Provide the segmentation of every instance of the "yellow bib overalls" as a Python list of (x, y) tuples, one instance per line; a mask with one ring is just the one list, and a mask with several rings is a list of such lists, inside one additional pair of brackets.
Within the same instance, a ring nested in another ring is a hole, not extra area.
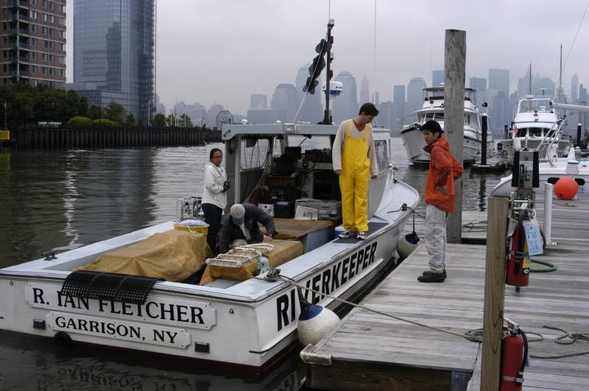
[(359, 232), (368, 231), (368, 190), (370, 174), (370, 160), (368, 156), (368, 135), (371, 130), (371, 126), (367, 123), (363, 137), (359, 138), (354, 138), (350, 136), (350, 127), (353, 120), (347, 121), (347, 128), (342, 156), (342, 171), (339, 180), (342, 199), (342, 205), (343, 223), (344, 229)]

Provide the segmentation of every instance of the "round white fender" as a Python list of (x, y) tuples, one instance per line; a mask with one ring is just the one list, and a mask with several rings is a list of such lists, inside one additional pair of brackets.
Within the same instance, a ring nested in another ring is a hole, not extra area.
[(397, 247), (397, 251), (400, 257), (403, 259), (407, 258), (417, 247), (420, 241), (420, 237), (413, 233), (410, 233), (400, 238)]
[(297, 331), (297, 335), (299, 340), (304, 347), (310, 344), (316, 345), (332, 328), (336, 326), (340, 319), (334, 312), (326, 308), (316, 305), (310, 305), (303, 309), (298, 320)]

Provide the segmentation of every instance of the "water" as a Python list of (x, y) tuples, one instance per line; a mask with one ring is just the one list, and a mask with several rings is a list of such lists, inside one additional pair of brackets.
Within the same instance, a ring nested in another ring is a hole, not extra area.
[[(21, 151), (0, 153), (0, 268), (40, 258), (41, 253), (51, 250), (66, 250), (89, 244), (176, 218), (176, 199), (191, 195), (201, 195), (203, 170), (210, 149), (223, 144), (200, 147), (50, 151)], [(133, 390), (142, 391), (242, 389), (247, 390), (294, 390), (305, 375), (296, 351), (277, 367), (257, 377), (228, 373), (219, 369), (203, 368), (196, 364), (179, 366), (165, 358), (144, 358), (139, 355), (78, 346), (68, 350), (59, 348), (51, 341), (17, 337), (8, 339), (3, 334), (0, 343), (0, 390)], [(463, 210), (486, 211), (486, 197), (501, 177), (493, 175), (471, 175), (467, 169), (464, 175)], [(408, 163), (401, 139), (393, 139), (393, 164), (399, 167), (398, 176), (423, 194), (426, 170), (415, 168)]]

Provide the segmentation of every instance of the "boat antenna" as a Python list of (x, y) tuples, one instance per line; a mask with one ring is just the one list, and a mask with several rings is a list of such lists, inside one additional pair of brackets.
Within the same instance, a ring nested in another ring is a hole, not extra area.
[(327, 47), (326, 64), (326, 80), (325, 99), (326, 103), (325, 108), (323, 124), (329, 125), (332, 124), (332, 117), (330, 111), (329, 105), (329, 101), (331, 86), (331, 81), (333, 73), (331, 69), (331, 63), (332, 59), (331, 52), (331, 47), (333, 43), (333, 36), (331, 35), (331, 31), (334, 26), (334, 19), (329, 19), (327, 26), (327, 33), (326, 40), (328, 43)]
[(373, 59), (373, 75), (374, 79), (373, 83), (374, 87), (373, 86), (372, 102), (377, 105), (376, 98), (376, 92), (377, 94), (376, 87), (377, 72), (376, 68), (377, 50), (377, 0), (375, 0), (374, 3), (374, 36)]

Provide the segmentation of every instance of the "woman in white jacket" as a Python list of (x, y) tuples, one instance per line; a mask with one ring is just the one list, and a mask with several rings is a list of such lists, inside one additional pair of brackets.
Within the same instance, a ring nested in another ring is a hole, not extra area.
[(206, 223), (209, 225), (207, 241), (212, 251), (215, 252), (217, 234), (220, 230), (223, 210), (226, 206), (227, 202), (227, 197), (226, 193), (230, 186), (224, 168), (220, 166), (222, 161), (223, 154), (220, 149), (215, 148), (210, 151), (210, 162), (205, 167), (205, 172), (204, 187), (202, 201), (202, 209), (204, 213)]

